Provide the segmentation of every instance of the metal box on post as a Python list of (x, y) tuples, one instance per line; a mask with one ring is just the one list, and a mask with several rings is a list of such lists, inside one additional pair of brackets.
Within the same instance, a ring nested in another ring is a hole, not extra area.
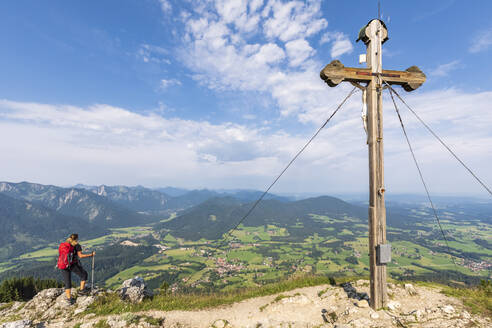
[(391, 262), (391, 244), (380, 244), (376, 246), (376, 255), (377, 263), (380, 264), (386, 264)]

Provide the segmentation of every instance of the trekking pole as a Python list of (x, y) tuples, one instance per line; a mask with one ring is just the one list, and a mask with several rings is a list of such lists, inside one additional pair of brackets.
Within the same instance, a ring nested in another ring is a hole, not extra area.
[(92, 264), (91, 281), (91, 294), (93, 294), (94, 282), (94, 274), (95, 262), (95, 258), (94, 260), (95, 255), (93, 251), (92, 258)]

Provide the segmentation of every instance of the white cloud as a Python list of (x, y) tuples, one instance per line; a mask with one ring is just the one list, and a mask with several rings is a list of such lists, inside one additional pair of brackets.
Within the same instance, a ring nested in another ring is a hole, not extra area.
[(182, 84), (179, 80), (175, 79), (162, 79), (160, 83), (160, 89), (163, 90), (167, 89), (169, 87), (177, 85), (182, 85)]
[(289, 59), (289, 66), (299, 66), (315, 53), (314, 49), (313, 49), (305, 39), (296, 39), (298, 40), (293, 40), (286, 43), (285, 46)]
[[(54, 105), (0, 100), (0, 139), (7, 141), (0, 144), (3, 159), (0, 163), (1, 180), (25, 180), (66, 185), (78, 182), (158, 186), (163, 185), (176, 185), (188, 187), (229, 188), (263, 188), (278, 173), (310, 136), (311, 132), (294, 134), (253, 126), (230, 123), (214, 124), (189, 120), (165, 118), (154, 113), (142, 114), (109, 105), (95, 105), (84, 108), (66, 105)], [(366, 137), (360, 119), (360, 92), (333, 119), (281, 180), (276, 190), (329, 192), (364, 191), (367, 186), (367, 152)], [(489, 168), (492, 157), (492, 134), (489, 128), (492, 124), (492, 114), (489, 103), (492, 92), (467, 93), (457, 89), (403, 95), (406, 100), (486, 183), (492, 184), (492, 173)], [(432, 192), (467, 192), (482, 193), (481, 188), (421, 126), (404, 107), (400, 105), (405, 124), (424, 173)], [(388, 192), (422, 191), (390, 100), (386, 95), (384, 100), (385, 114), (385, 173)], [(307, 113), (303, 119), (321, 124), (332, 110), (323, 106), (318, 98), (318, 107)], [(333, 102), (338, 103), (344, 96), (340, 94)]]
[(342, 33), (336, 33), (334, 37), (335, 39), (331, 49), (331, 57), (333, 58), (338, 57), (344, 54), (351, 53), (353, 50), (353, 46), (352, 44), (346, 35)]
[(282, 60), (285, 56), (284, 51), (274, 43), (269, 43), (260, 47), (257, 53), (252, 56), (253, 61), (261, 65), (267, 64), (276, 63)]
[(459, 60), (455, 60), (448, 63), (439, 65), (435, 69), (431, 70), (429, 74), (435, 76), (442, 77), (446, 76), (452, 71), (460, 67), (460, 62)]
[[(219, 161), (241, 161), (245, 158), (252, 159), (262, 156), (266, 149), (261, 148), (261, 140), (264, 136), (260, 129), (229, 123), (215, 125), (211, 123), (177, 119), (167, 119), (154, 113), (146, 114), (140, 114), (121, 108), (105, 105), (95, 105), (85, 108), (73, 106), (15, 102), (6, 100), (0, 100), (0, 120), (1, 124), (13, 123), (61, 131), (70, 131), (70, 138), (60, 138), (70, 143), (83, 145), (87, 147), (98, 147), (103, 145), (108, 147), (121, 146), (136, 147), (164, 143), (174, 143), (195, 152), (199, 155), (211, 155)], [(241, 159), (236, 160), (233, 152), (242, 151)], [(269, 135), (275, 139), (284, 134), (280, 133)]]
[(158, 46), (147, 44), (141, 44), (137, 52), (137, 58), (141, 59), (144, 63), (155, 63), (159, 64), (162, 63), (167, 64), (171, 64), (170, 60), (166, 57), (169, 55), (169, 51), (164, 48)]
[[(183, 16), (185, 32), (182, 41), (181, 60), (193, 73), (193, 78), (203, 85), (218, 91), (229, 90), (248, 92), (258, 92), (267, 97), (271, 97), (279, 106), (281, 115), (301, 115), (320, 107), (327, 108), (334, 102), (324, 100), (328, 94), (339, 95), (339, 90), (329, 90), (319, 78), (319, 69), (324, 65), (316, 60), (310, 38), (326, 28), (327, 22), (321, 16), (321, 2), (317, 0), (307, 2), (293, 1), (253, 1), (247, 7), (246, 2), (226, 2), (218, 0), (207, 2), (199, 2), (195, 11)], [(246, 31), (242, 22), (254, 21), (254, 29)], [(320, 106), (321, 98), (324, 104)]]
[(215, 6), (217, 11), (223, 18), (226, 23), (230, 23), (240, 19), (240, 17), (246, 13), (247, 9), (247, 2), (240, 0), (216, 0)]
[(242, 117), (247, 120), (254, 120), (258, 117), (256, 115), (252, 114), (244, 114)]
[(172, 10), (172, 6), (169, 0), (158, 0), (160, 4), (162, 12), (166, 14), (169, 14)]
[(472, 40), (469, 50), (470, 53), (476, 53), (487, 50), (492, 44), (492, 27), (491, 29), (485, 30), (478, 33), (475, 36)]
[(320, 18), (321, 2), (317, 1), (304, 2), (298, 1), (289, 1), (285, 2), (272, 0), (269, 3), (263, 15), (271, 12), (271, 16), (264, 22), (264, 28), (266, 36), (272, 38), (277, 38), (285, 42), (295, 39), (308, 37), (319, 32), (327, 27), (328, 23), (324, 18)]
[[(218, 124), (177, 119), (168, 119), (155, 114), (138, 114), (125, 109), (106, 105), (96, 105), (84, 108), (74, 106), (28, 103), (0, 100), (0, 137), (4, 140), (9, 137), (12, 142), (0, 144), (0, 152), (7, 152), (0, 166), (3, 180), (26, 180), (68, 185), (79, 182), (118, 184), (143, 184), (153, 186), (174, 184), (192, 187), (234, 187), (241, 180), (244, 187), (261, 188), (270, 177), (277, 173), (303, 142), (304, 137), (292, 136), (280, 131), (271, 133), (257, 128), (230, 123)], [(40, 167), (49, 167), (49, 170), (39, 170)]]
[(262, 0), (251, 0), (249, 3), (249, 8), (250, 12), (255, 12), (260, 9), (263, 4), (264, 1)]
[(320, 38), (319, 44), (322, 45), (329, 42), (333, 40), (333, 33), (331, 32), (325, 32)]
[(332, 31), (326, 32), (321, 36), (319, 42), (319, 46), (327, 43), (332, 42), (331, 49), (330, 53), (332, 58), (338, 57), (344, 54), (351, 53), (353, 50), (353, 46), (347, 35), (341, 32)]

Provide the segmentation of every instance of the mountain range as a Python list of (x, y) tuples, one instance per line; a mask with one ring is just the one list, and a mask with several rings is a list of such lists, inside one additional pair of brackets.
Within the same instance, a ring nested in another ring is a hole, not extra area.
[[(254, 190), (227, 190), (215, 191), (206, 189), (186, 191), (182, 189), (167, 187), (175, 196), (169, 195), (158, 189), (151, 189), (140, 186), (133, 187), (123, 186), (92, 186), (78, 185), (68, 188), (24, 182), (18, 183), (0, 182), (0, 223), (2, 227), (2, 233), (0, 237), (0, 258), (10, 257), (24, 250), (48, 243), (58, 241), (73, 232), (83, 233), (85, 239), (103, 235), (111, 228), (132, 227), (152, 224), (154, 230), (165, 234), (170, 231), (174, 236), (192, 240), (206, 239), (210, 240), (219, 239), (228, 231), (239, 223), (262, 193)], [(347, 228), (355, 233), (365, 234), (367, 230), (367, 206), (351, 204), (334, 197), (322, 196), (295, 201), (269, 193), (242, 224), (245, 226), (256, 227), (272, 225), (288, 229), (288, 240), (300, 241), (314, 234), (323, 235), (329, 230), (342, 233)], [(408, 229), (414, 224), (415, 216), (409, 208), (389, 208), (387, 214), (388, 225), (402, 229)], [(490, 220), (490, 204), (474, 204), (472, 210), (467, 210), (466, 220), (470, 214), (475, 214), (485, 220)], [(433, 220), (430, 214), (428, 219)]]
[(111, 186), (101, 185), (99, 186), (84, 186), (81, 188), (87, 190), (97, 195), (106, 198), (119, 205), (128, 209), (139, 212), (151, 213), (165, 210), (169, 208), (167, 203), (172, 197), (162, 192), (138, 186), (134, 187), (120, 186)]
[(24, 200), (16, 199), (0, 193), (0, 224), (2, 233), (0, 235), (0, 259), (11, 257), (53, 241), (57, 241), (77, 231), (83, 232), (85, 238), (93, 238), (101, 236), (109, 232), (108, 231), (82, 218), (64, 215), (38, 204)]
[(70, 216), (78, 217), (105, 228), (124, 227), (150, 223), (153, 218), (136, 212), (113, 201), (109, 198), (84, 189), (72, 188), (65, 188), (49, 185), (36, 184), (25, 182), (18, 183), (0, 182), (0, 193), (11, 197), (17, 199), (25, 200), (45, 207), (55, 211), (60, 214)]
[[(219, 192), (204, 189), (187, 191), (182, 189), (168, 187), (164, 189), (171, 191), (176, 196), (172, 196), (160, 191), (138, 186), (134, 187), (122, 186), (94, 186), (78, 185), (66, 188), (52, 185), (45, 185), (27, 182), (14, 183), (10, 182), (0, 182), (0, 224), (2, 224), (2, 233), (0, 237), (0, 258), (10, 257), (28, 249), (51, 242), (59, 241), (70, 233), (77, 232), (83, 233), (85, 239), (103, 235), (111, 228), (139, 226), (154, 223), (166, 218), (173, 212), (180, 213), (197, 205), (217, 197), (224, 197), (228, 192)], [(262, 194), (258, 191), (248, 191), (236, 190), (228, 193), (236, 197), (237, 202), (245, 202), (252, 201)], [(286, 202), (285, 198), (267, 194), (267, 198)]]

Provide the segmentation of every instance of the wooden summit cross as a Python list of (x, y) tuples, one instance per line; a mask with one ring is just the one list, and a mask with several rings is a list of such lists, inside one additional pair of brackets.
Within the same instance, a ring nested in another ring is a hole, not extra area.
[[(343, 81), (347, 81), (363, 90), (364, 101), (367, 105), (367, 116), (363, 118), (367, 128), (369, 155), (369, 245), (370, 267), (370, 304), (373, 309), (379, 309), (386, 306), (387, 301), (386, 282), (386, 263), (391, 262), (391, 246), (386, 243), (386, 213), (384, 195), (383, 129), (382, 96), (383, 81), (388, 84), (401, 85), (405, 91), (413, 91), (422, 85), (426, 79), (425, 74), (414, 65), (405, 71), (382, 70), (382, 44), (388, 40), (386, 26), (380, 19), (374, 19), (360, 30), (358, 41), (362, 40), (367, 47), (366, 68), (358, 68), (344, 67), (339, 60), (334, 60), (321, 71), (320, 76), (330, 87), (334, 87)], [(361, 83), (367, 83), (363, 87)]]

